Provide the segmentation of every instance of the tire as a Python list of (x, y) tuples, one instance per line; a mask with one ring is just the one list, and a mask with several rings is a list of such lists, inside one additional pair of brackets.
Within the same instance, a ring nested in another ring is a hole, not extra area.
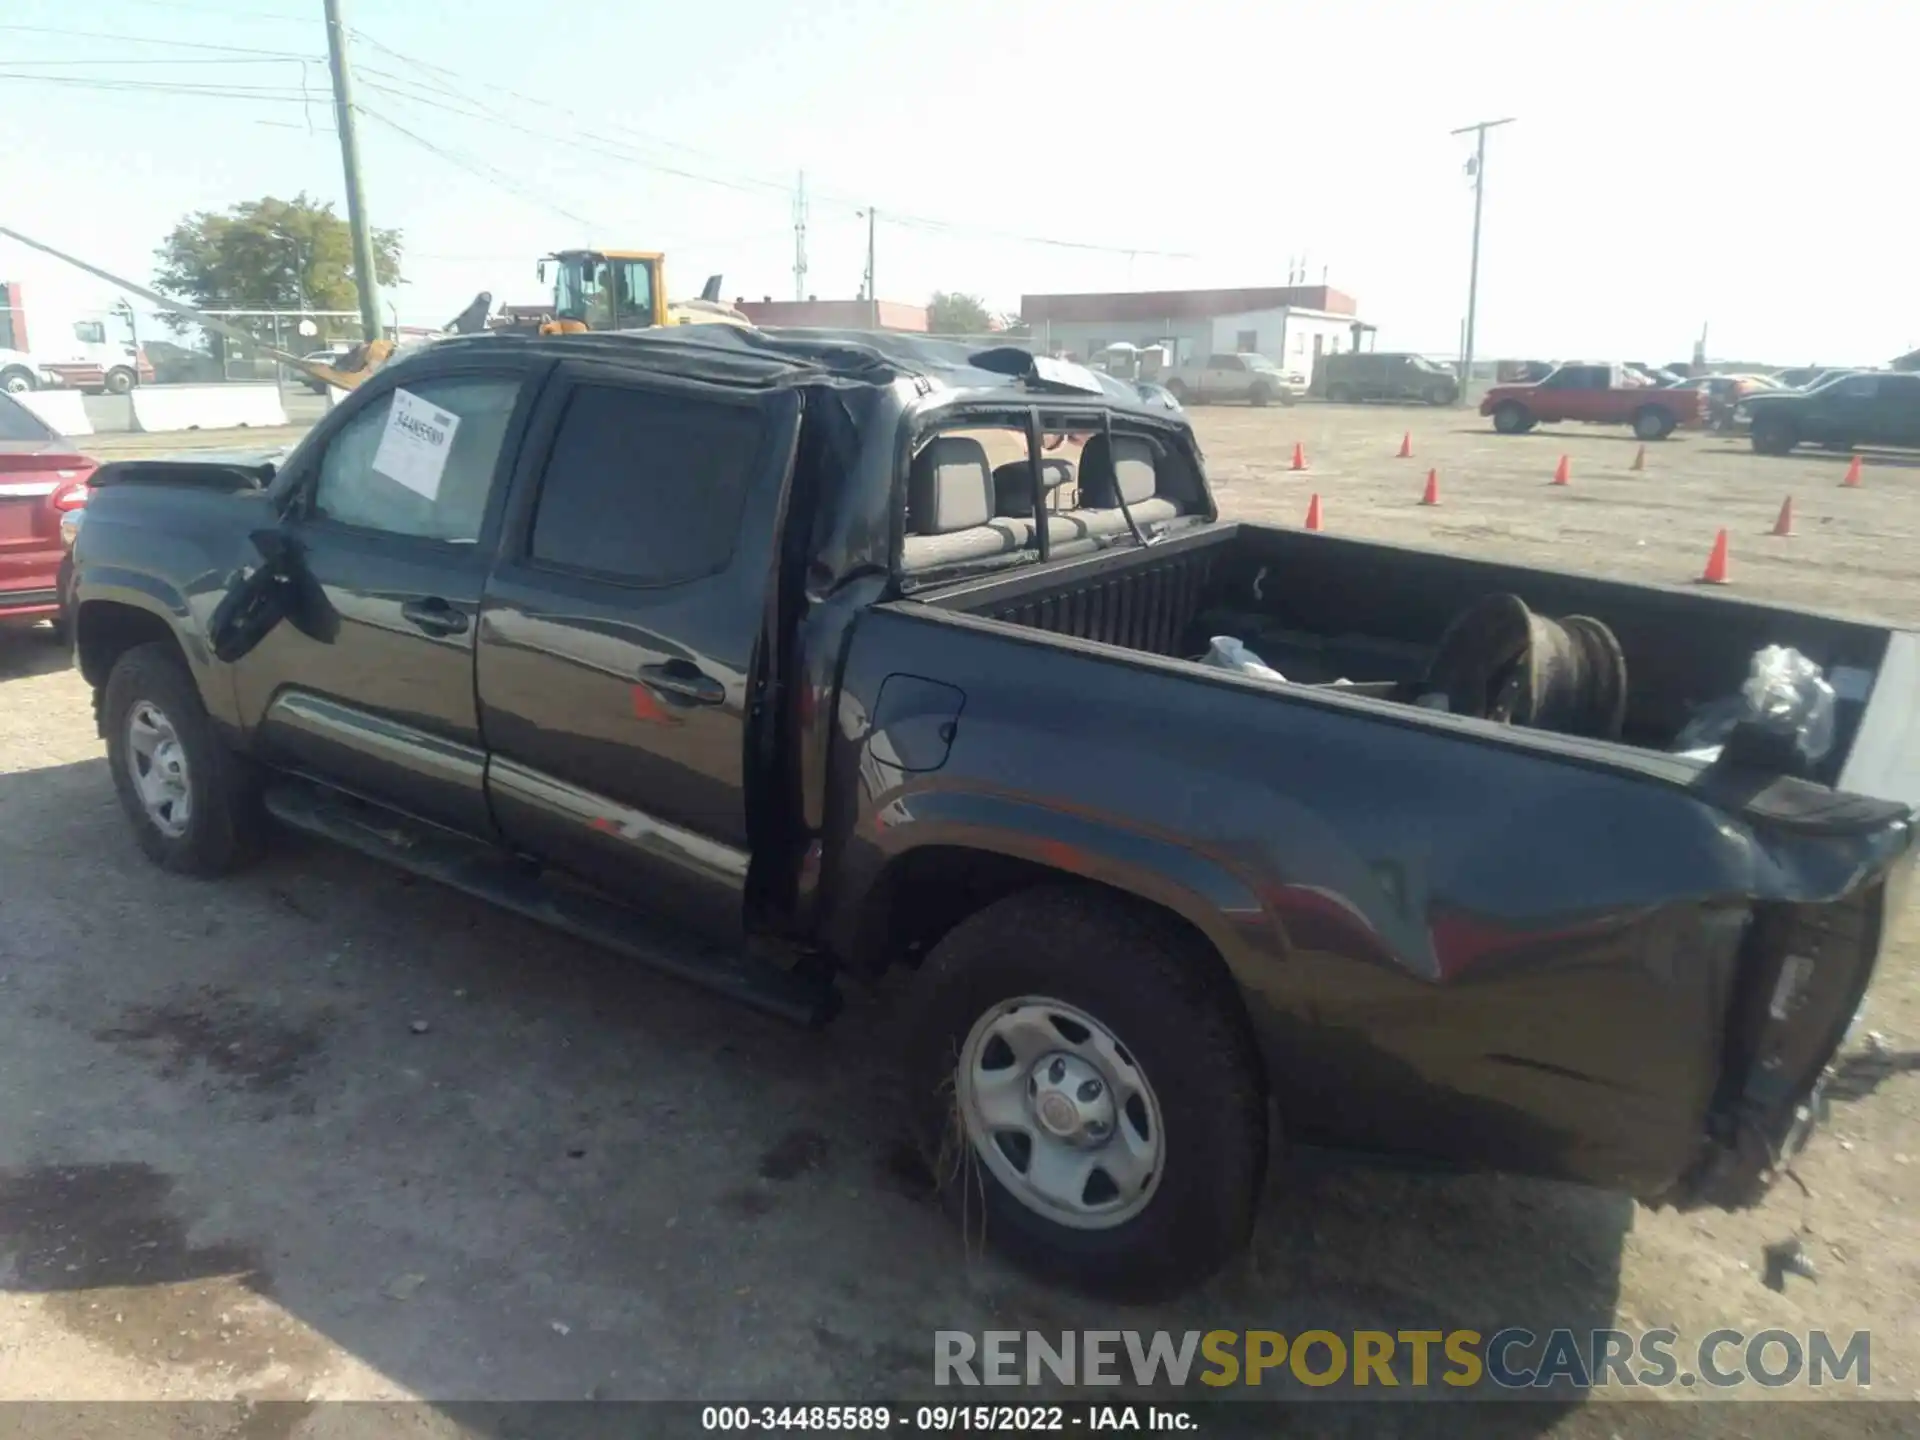
[[(127, 650), (114, 665), (106, 683), (102, 715), (115, 788), (143, 850), (160, 867), (184, 874), (210, 878), (237, 869), (257, 855), (262, 843), (263, 820), (251, 768), (218, 738), (191, 676), (169, 644), (150, 643)], [(136, 777), (136, 765), (148, 773), (176, 765), (182, 777), (179, 799), (151, 811)], [(147, 738), (146, 753), (129, 738), (137, 714)]]
[(1784, 418), (1763, 417), (1754, 420), (1750, 433), (1750, 443), (1756, 453), (1776, 456), (1789, 454), (1799, 441), (1791, 421)]
[(0, 372), (0, 392), (14, 395), (32, 392), (37, 388), (37, 381), (32, 371), (24, 367), (14, 366)]
[(105, 378), (105, 392), (117, 396), (127, 395), (134, 388), (138, 378), (132, 370), (121, 367), (108, 371)]
[(1642, 441), (1654, 441), (1666, 439), (1676, 426), (1675, 417), (1668, 411), (1655, 406), (1646, 406), (1634, 414), (1632, 421), (1633, 434)]
[[(1259, 1065), (1240, 999), (1199, 943), (1162, 918), (1092, 889), (1047, 886), (1015, 894), (976, 913), (949, 933), (927, 958), (905, 1028), (903, 1058), (909, 1118), (947, 1206), (965, 1226), (1035, 1274), (1098, 1296), (1138, 1302), (1171, 1296), (1214, 1273), (1245, 1245), (1251, 1233), (1267, 1158), (1268, 1130)], [(1026, 1139), (1027, 1166), (1042, 1152), (1091, 1166), (1069, 1206), (1082, 1223), (1067, 1223), (1044, 1211), (1018, 1170), (1019, 1144), (978, 1138), (985, 1125), (971, 1072), (987, 1076), (1000, 1026), (1021, 1028), (1034, 1046), (1030, 1056), (998, 1041), (1012, 1088), (999, 1093), (1024, 1128), (988, 1132)], [(1068, 1104), (1095, 1136), (1087, 1150), (1050, 1138), (1040, 1119), (1039, 1086), (1049, 1077), (1070, 1087), (1052, 1094), (1088, 1100), (1086, 1079), (1058, 1073), (1063, 1061), (1105, 1080), (1105, 1120), (1085, 1120), (1086, 1105)], [(1116, 1157), (1120, 1164), (1147, 1167), (1124, 1191), (1090, 1155)], [(1105, 1064), (1089, 1062), (1076, 1043), (1103, 1050)]]
[(1345, 385), (1331, 385), (1327, 388), (1326, 395), (1328, 403), (1341, 404), (1350, 403), (1354, 397), (1351, 388)]
[(1525, 406), (1515, 401), (1507, 401), (1500, 404), (1494, 412), (1493, 419), (1496, 431), (1503, 434), (1521, 434), (1531, 430), (1536, 422)]
[(1250, 404), (1255, 407), (1264, 407), (1270, 404), (1273, 397), (1273, 392), (1269, 387), (1263, 384), (1254, 386), (1249, 393)]
[(1458, 393), (1449, 387), (1437, 385), (1428, 389), (1423, 396), (1424, 402), (1431, 406), (1438, 407), (1454, 404)]

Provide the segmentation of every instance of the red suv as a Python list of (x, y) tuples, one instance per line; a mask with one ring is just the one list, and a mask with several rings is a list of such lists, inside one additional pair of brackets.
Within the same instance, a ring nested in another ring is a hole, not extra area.
[(0, 629), (47, 620), (60, 624), (62, 609), (59, 579), (67, 544), (61, 524), (63, 517), (84, 507), (96, 462), (74, 451), (72, 443), (7, 394), (0, 394)]

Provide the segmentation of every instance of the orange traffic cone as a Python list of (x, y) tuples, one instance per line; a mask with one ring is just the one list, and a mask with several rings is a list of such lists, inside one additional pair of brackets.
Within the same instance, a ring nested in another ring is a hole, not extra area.
[(1729, 583), (1728, 570), (1728, 532), (1723, 528), (1718, 532), (1704, 572), (1700, 578), (1702, 583), (1723, 585)]
[(1861, 481), (1862, 462), (1860, 456), (1856, 454), (1852, 457), (1842, 483), (1843, 487), (1850, 488), (1859, 488)]
[(1322, 527), (1322, 510), (1320, 496), (1316, 493), (1311, 497), (1305, 521), (1305, 529), (1309, 531), (1320, 531)]
[(1646, 450), (1643, 443), (1638, 449), (1635, 457), (1630, 466), (1630, 470), (1636, 472), (1645, 471)]
[(1570, 462), (1569, 457), (1563, 454), (1560, 458), (1551, 483), (1557, 486), (1567, 486), (1570, 482)]
[(1410, 432), (1404, 432), (1402, 443), (1398, 452), (1398, 458), (1411, 458), (1412, 452)]
[(1303, 471), (1308, 469), (1303, 447), (1300, 442), (1296, 442), (1294, 449), (1290, 468), (1294, 471)]
[(1792, 498), (1789, 494), (1783, 502), (1775, 525), (1769, 533), (1774, 536), (1790, 536), (1794, 534), (1793, 525)]
[(1437, 469), (1430, 469), (1425, 488), (1420, 504), (1424, 506), (1437, 506), (1440, 502), (1437, 474)]

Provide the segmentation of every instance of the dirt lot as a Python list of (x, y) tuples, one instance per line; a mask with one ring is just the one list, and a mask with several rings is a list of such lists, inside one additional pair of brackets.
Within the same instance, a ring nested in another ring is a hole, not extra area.
[[(1920, 1075), (1920, 987), (1911, 940), (1887, 956), (1866, 1020), (1893, 1052), (1877, 1063), (1856, 1047), (1830, 1125), (1767, 1204), (1744, 1216), (1651, 1214), (1616, 1198), (1547, 1183), (1391, 1173), (1298, 1159), (1275, 1165), (1263, 1226), (1246, 1264), (1178, 1305), (1122, 1314), (1035, 1286), (962, 1244), (901, 1155), (886, 1087), (885, 994), (859, 997), (827, 1034), (801, 1034), (356, 857), (288, 837), (260, 869), (213, 886), (163, 876), (141, 858), (115, 805), (82, 684), (40, 640), (0, 643), (0, 1355), (0, 1398), (896, 1398), (928, 1391), (934, 1329), (1627, 1327), (1872, 1329), (1874, 1395), (1920, 1399)], [(1194, 412), (1227, 514), (1297, 523), (1317, 490), (1331, 530), (1680, 584), (1698, 573), (1717, 527), (1729, 530), (1738, 592), (1920, 622), (1912, 543), (1920, 522), (1920, 470), (1871, 456), (1861, 490), (1838, 489), (1843, 457), (1755, 458), (1739, 445), (1693, 437), (1650, 446), (1643, 474), (1625, 433), (1586, 429), (1506, 439), (1458, 412), (1303, 408)], [(1528, 1416), (1525, 1433), (1640, 1434), (1645, 1413), (1591, 1408)], [(1763, 1286), (1763, 1247), (1799, 1231), (1819, 1275)], [(1790, 492), (1799, 534), (1765, 536)], [(1442, 505), (1416, 505), (1428, 466), (1439, 468)], [(1572, 485), (1546, 484), (1561, 453), (1571, 456)], [(128, 436), (100, 450), (167, 448)], [(1287, 470), (1296, 439), (1312, 468)], [(1770, 1410), (1743, 1434), (1784, 1425)], [(1405, 429), (1416, 456), (1393, 458)]]

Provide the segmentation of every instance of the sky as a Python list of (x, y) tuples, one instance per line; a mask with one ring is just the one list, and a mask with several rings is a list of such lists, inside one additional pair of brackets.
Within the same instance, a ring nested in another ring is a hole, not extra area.
[[(1476, 352), (1488, 355), (1684, 360), (1705, 325), (1710, 356), (1782, 363), (1878, 363), (1920, 343), (1910, 64), (1920, 13), (1848, 0), (1370, 3), (927, 0), (341, 0), (352, 38), (367, 206), (374, 224), (403, 231), (406, 282), (383, 295), (403, 323), (444, 324), (483, 288), (498, 302), (541, 299), (536, 258), (570, 243), (665, 250), (675, 299), (722, 272), (726, 297), (794, 296), (794, 187), (807, 176), (809, 294), (849, 298), (861, 284), (871, 206), (880, 297), (923, 302), (935, 289), (968, 291), (1011, 313), (1024, 293), (1283, 284), (1295, 262), (1356, 299), (1381, 348), (1456, 354), (1466, 305), (1473, 198), (1461, 125), (1513, 116), (1488, 137)], [(0, 222), (147, 283), (155, 246), (185, 213), (303, 191), (346, 211), (319, 0), (0, 0)], [(99, 282), (0, 239), (0, 278), (21, 280), (44, 317), (106, 305), (114, 295)], [(228, 94), (92, 87), (125, 83), (226, 87)]]

